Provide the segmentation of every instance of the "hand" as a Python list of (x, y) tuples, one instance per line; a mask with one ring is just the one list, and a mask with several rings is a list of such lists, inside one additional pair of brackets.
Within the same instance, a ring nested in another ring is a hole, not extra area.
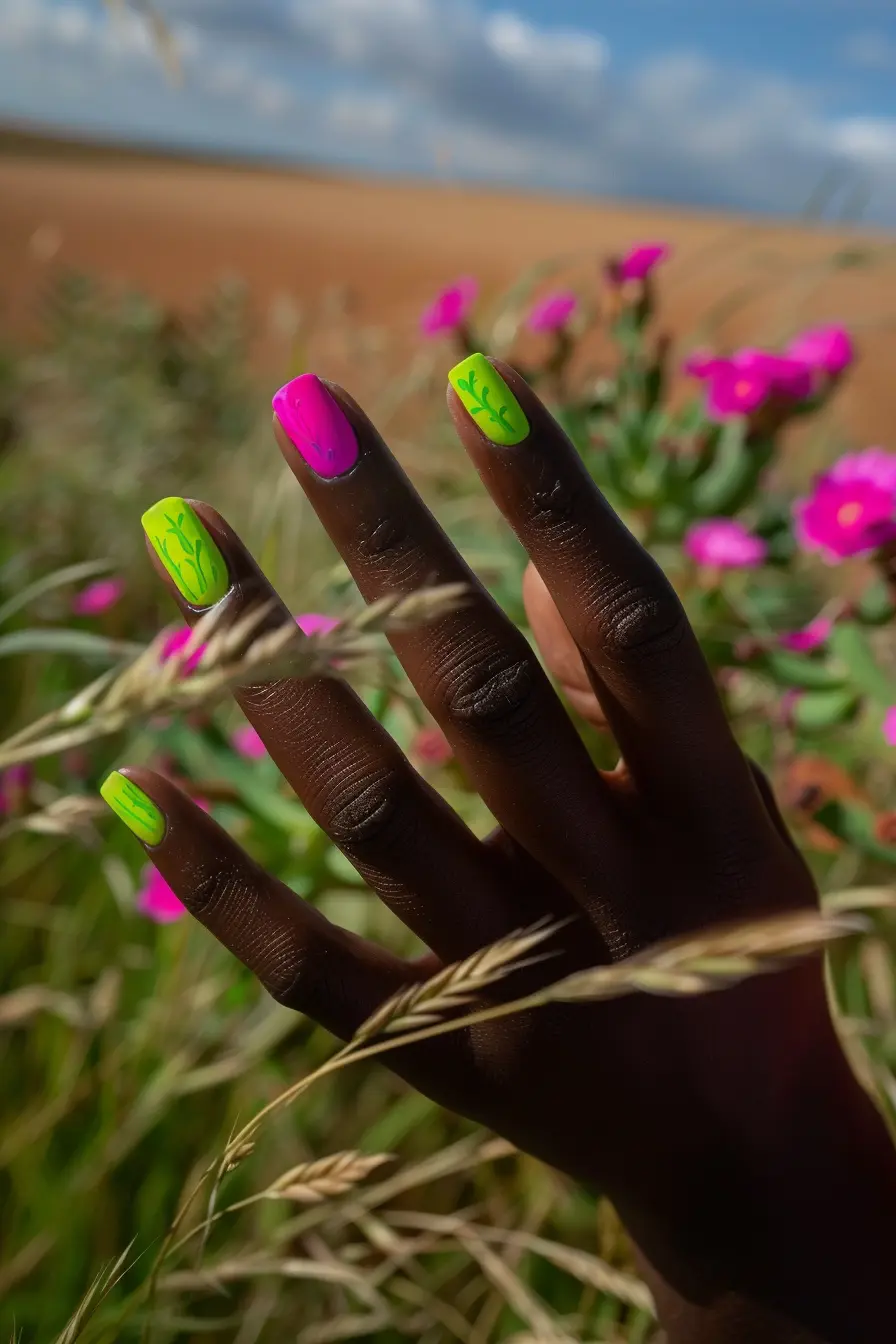
[[(568, 920), (545, 976), (628, 956), (653, 941), (712, 923), (812, 904), (816, 891), (761, 774), (746, 761), (732, 736), (700, 649), (668, 580), (603, 500), (567, 439), (523, 380), (503, 363), (473, 365), (490, 394), (478, 402), (449, 391), (451, 417), (488, 491), (523, 543), (581, 657), (592, 691), (622, 753), (614, 773), (599, 773), (526, 641), (486, 594), (423, 505), (369, 420), (345, 392), (305, 374), (278, 395), (276, 433), (282, 453), (368, 601), (433, 582), (470, 584), (471, 602), (435, 623), (392, 638), (396, 654), (499, 826), (481, 843), (419, 776), (350, 688), (334, 679), (288, 680), (242, 689), (236, 698), (300, 800), (372, 888), (433, 951), (422, 963), (410, 964), (333, 926), (247, 857), (223, 830), (168, 781), (144, 769), (125, 773), (162, 813), (147, 853), (192, 913), (255, 973), (273, 996), (347, 1038), (386, 995), (541, 917)], [(884, 1228), (896, 1212), (892, 1151), (876, 1114), (851, 1077), (834, 1036), (818, 960), (728, 991), (682, 1002), (649, 997), (536, 1011), (393, 1053), (389, 1062), (412, 1084), (612, 1198), (640, 1247), (671, 1341), (858, 1340), (881, 1299)], [(204, 601), (221, 600), (228, 619), (275, 595), (237, 536), (211, 508), (197, 502), (182, 528), (210, 560)], [(828, 1243), (830, 1226), (855, 1225), (859, 1216), (871, 1230), (860, 1282), (847, 1288)], [(196, 575), (178, 564), (178, 535), (154, 561), (189, 621), (201, 613)], [(153, 509), (144, 522), (157, 551), (167, 527)]]

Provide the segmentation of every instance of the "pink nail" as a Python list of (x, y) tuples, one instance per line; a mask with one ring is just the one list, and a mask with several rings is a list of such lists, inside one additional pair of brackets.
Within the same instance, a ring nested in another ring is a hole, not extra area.
[(277, 391), (272, 400), (273, 409), (290, 440), (311, 468), (320, 476), (330, 478), (341, 476), (354, 465), (358, 457), (358, 445), (353, 431), (340, 407), (321, 380), (312, 372), (295, 378)]

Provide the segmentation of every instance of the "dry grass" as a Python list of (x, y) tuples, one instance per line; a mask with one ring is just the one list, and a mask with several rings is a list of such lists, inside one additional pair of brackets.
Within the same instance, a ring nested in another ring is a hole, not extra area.
[[(331, 632), (305, 635), (292, 620), (267, 630), (272, 606), (261, 604), (231, 622), (225, 607), (213, 608), (197, 622), (186, 645), (163, 661), (161, 656), (166, 636), (161, 634), (121, 672), (115, 670), (103, 675), (59, 709), (21, 730), (0, 745), (0, 769), (66, 751), (120, 731), (140, 720), (217, 704), (239, 686), (292, 677), (341, 676), (373, 660), (383, 650), (375, 637), (403, 631), (437, 619), (458, 608), (464, 600), (465, 584), (448, 584), (383, 598), (340, 622)], [(201, 663), (195, 671), (187, 671), (191, 659), (202, 649)]]

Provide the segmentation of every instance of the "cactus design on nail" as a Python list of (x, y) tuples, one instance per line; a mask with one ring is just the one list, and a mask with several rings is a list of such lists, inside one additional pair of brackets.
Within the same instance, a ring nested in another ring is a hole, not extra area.
[(171, 497), (159, 502), (143, 516), (143, 526), (150, 541), (183, 596), (195, 606), (211, 606), (224, 596), (229, 586), (226, 568), (220, 552), (193, 509), (180, 497)]
[(493, 442), (506, 446), (518, 444), (528, 436), (529, 425), (516, 397), (493, 365), (479, 352), (468, 357), (449, 372), (449, 379), (468, 413), (479, 425), (483, 433)]

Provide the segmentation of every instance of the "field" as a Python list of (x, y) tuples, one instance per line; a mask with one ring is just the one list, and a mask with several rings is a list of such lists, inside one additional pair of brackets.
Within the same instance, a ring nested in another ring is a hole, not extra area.
[[(0, 1196), (5, 1220), (0, 1280), (0, 1334), (31, 1342), (326, 1341), (658, 1341), (650, 1299), (610, 1205), (412, 1093), (374, 1061), (324, 1078), (290, 1106), (276, 1106), (209, 1203), (208, 1171), (241, 1125), (332, 1054), (328, 1036), (275, 1004), (188, 918), (157, 924), (138, 911), (147, 880), (138, 848), (95, 802), (98, 783), (116, 763), (156, 762), (189, 786), (258, 859), (337, 921), (407, 952), (412, 944), (279, 781), (270, 759), (247, 760), (230, 743), (240, 718), (230, 704), (132, 703), (110, 730), (98, 710), (60, 721), (55, 711), (93, 678), (128, 660), (175, 618), (146, 560), (138, 516), (161, 495), (180, 493), (211, 501), (241, 533), (294, 611), (356, 612), (350, 580), (270, 443), (269, 393), (292, 373), (311, 368), (342, 382), (366, 408), (460, 547), (520, 626), (523, 557), (479, 489), (443, 411), (445, 373), (456, 357), (452, 336), (422, 340), (418, 314), (440, 289), (463, 274), (477, 277), (476, 338), (529, 367), (596, 477), (674, 577), (723, 687), (742, 742), (768, 768), (830, 909), (865, 909), (867, 932), (831, 955), (844, 1037), (863, 1079), (888, 1108), (896, 1107), (896, 923), (892, 896), (896, 803), (891, 747), (880, 732), (896, 660), (883, 553), (828, 567), (793, 544), (791, 498), (839, 454), (877, 443), (895, 449), (896, 247), (891, 239), (805, 221), (789, 225), (467, 190), (448, 184), (360, 181), (77, 147), (8, 133), (0, 143), (0, 740), (49, 715), (27, 745), (60, 734), (46, 751), (0, 747), (0, 866), (4, 927), (0, 965)], [(695, 419), (680, 360), (697, 346), (778, 345), (807, 325), (844, 322), (860, 351), (855, 368), (761, 434), (729, 438)], [(764, 540), (768, 565), (709, 579), (682, 561), (682, 539), (696, 519), (716, 514), (743, 519)], [(644, 240), (673, 246), (657, 278), (658, 311), (609, 322), (598, 308), (604, 262)], [(426, 722), (383, 651), (364, 672), (367, 701), (412, 756)], [(533, 291), (564, 285), (580, 294), (580, 327), (552, 370), (544, 338), (519, 329)], [(420, 768), (478, 833), (490, 820), (454, 761), (417, 759)], [(782, 657), (775, 640), (835, 606), (839, 623), (829, 648)], [(700, 432), (714, 473), (688, 477), (666, 442)], [(93, 613), (73, 609), (73, 593), (103, 576), (121, 580), (124, 595)], [(266, 1194), (286, 1169), (299, 1167), (293, 1202)], [(338, 1181), (308, 1164), (346, 1152)], [(609, 750), (600, 733), (583, 729), (596, 760)], [(638, 432), (622, 443), (613, 428), (634, 418)]]

